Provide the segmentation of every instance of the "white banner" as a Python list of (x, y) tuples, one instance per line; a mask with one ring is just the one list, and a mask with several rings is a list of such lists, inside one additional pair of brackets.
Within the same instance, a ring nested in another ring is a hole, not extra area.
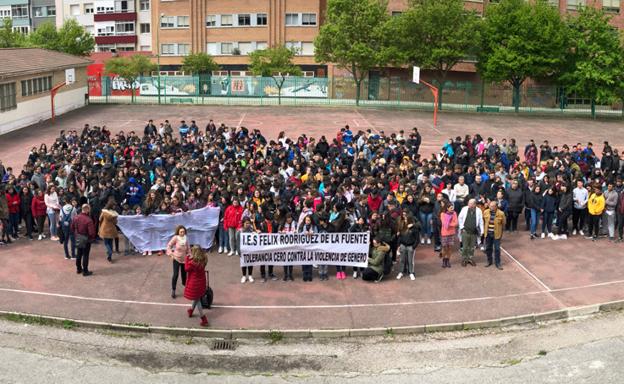
[(219, 213), (220, 209), (217, 207), (208, 207), (200, 209), (172, 215), (126, 216), (118, 216), (118, 225), (121, 229), (123, 233), (140, 252), (165, 250), (168, 242), (174, 234), (175, 228), (179, 225), (185, 226), (188, 232), (187, 235), (191, 245), (198, 245), (204, 249), (208, 249), (212, 246), (217, 228), (219, 224)]
[(366, 267), (369, 253), (370, 232), (350, 233), (316, 233), (311, 235), (300, 233), (277, 234), (257, 233), (240, 233), (241, 246), (240, 266), (271, 265), (279, 266), (288, 265), (330, 265), (360, 267)]

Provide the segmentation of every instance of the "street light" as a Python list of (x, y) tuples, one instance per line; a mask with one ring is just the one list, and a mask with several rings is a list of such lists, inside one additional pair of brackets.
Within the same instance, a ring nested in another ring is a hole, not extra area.
[(160, 30), (162, 23), (162, 18), (164, 17), (164, 13), (159, 14), (159, 19), (157, 29), (157, 60), (158, 82), (158, 104), (161, 104), (161, 93), (160, 62), (160, 51), (159, 36)]

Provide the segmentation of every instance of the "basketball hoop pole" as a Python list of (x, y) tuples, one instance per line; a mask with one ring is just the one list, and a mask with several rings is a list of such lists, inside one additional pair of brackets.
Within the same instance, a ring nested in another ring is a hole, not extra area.
[(66, 82), (62, 82), (53, 87), (50, 94), (51, 96), (51, 122), (54, 123), (55, 119), (55, 108), (54, 99), (57, 93), (60, 88), (66, 85)]
[(434, 128), (437, 127), (437, 117), (438, 107), (439, 93), (439, 89), (431, 84), (421, 79), (420, 78), (420, 82), (427, 86), (431, 90), (434, 97), (434, 111), (433, 124)]

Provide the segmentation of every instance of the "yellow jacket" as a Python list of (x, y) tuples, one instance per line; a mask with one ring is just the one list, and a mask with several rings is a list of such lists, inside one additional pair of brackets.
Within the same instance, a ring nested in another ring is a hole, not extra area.
[(588, 210), (590, 215), (601, 215), (603, 212), (605, 208), (605, 198), (603, 194), (599, 195), (593, 193), (589, 196), (588, 203)]

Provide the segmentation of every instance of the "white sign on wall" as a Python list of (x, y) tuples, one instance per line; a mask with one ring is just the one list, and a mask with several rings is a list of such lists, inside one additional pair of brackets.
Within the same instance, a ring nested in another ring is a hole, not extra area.
[(68, 85), (75, 83), (75, 68), (65, 69), (65, 83)]

